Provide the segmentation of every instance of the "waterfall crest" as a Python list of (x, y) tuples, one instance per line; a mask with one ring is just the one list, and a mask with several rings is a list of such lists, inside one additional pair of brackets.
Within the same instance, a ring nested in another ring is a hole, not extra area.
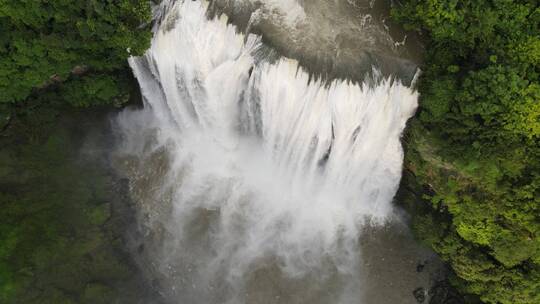
[[(205, 3), (197, 1), (176, 1), (163, 14), (150, 48), (144, 56), (130, 59), (130, 64), (139, 82), (145, 102), (145, 109), (125, 112), (116, 119), (123, 137), (122, 152), (131, 173), (133, 198), (140, 206), (140, 222), (147, 240), (148, 270), (164, 280), (168, 296), (183, 303), (239, 303), (248, 301), (249, 280), (260, 269), (275, 269), (285, 280), (310, 278), (318, 282), (346, 277), (351, 285), (358, 273), (358, 240), (364, 226), (382, 224), (392, 213), (391, 201), (399, 185), (403, 155), (399, 137), (417, 106), (417, 93), (397, 81), (383, 78), (359, 84), (337, 79), (329, 83), (313, 79), (293, 60), (282, 58), (276, 61), (265, 58), (260, 36), (240, 34), (224, 17), (207, 20)], [(345, 285), (339, 293), (343, 302), (349, 303), (345, 290), (357, 293), (361, 287)]]

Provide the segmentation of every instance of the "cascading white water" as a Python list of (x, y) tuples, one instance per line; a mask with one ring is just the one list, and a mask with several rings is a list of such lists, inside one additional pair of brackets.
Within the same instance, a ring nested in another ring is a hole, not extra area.
[[(125, 112), (117, 119), (124, 136), (123, 154), (137, 156), (142, 161), (133, 177), (143, 181), (133, 187), (134, 199), (142, 201), (141, 220), (152, 236), (149, 267), (168, 282), (166, 294), (180, 303), (238, 303), (248, 301), (246, 282), (260, 269), (274, 268), (286, 279), (314, 278), (319, 281), (342, 276), (352, 283), (358, 275), (358, 241), (364, 226), (382, 224), (392, 213), (391, 201), (399, 183), (403, 156), (400, 140), (407, 119), (413, 115), (417, 105), (417, 93), (392, 79), (379, 79), (372, 85), (336, 80), (329, 84), (313, 79), (294, 61), (286, 58), (271, 61), (264, 58), (260, 36), (239, 34), (224, 18), (207, 20), (206, 4), (198, 1), (178, 1), (169, 7), (156, 31), (151, 47), (144, 56), (129, 60), (145, 98), (145, 109), (133, 112)], [(349, 303), (362, 288), (344, 285), (340, 300)], [(159, 155), (158, 168), (151, 172), (145, 170), (144, 161), (151, 161), (152, 155)]]

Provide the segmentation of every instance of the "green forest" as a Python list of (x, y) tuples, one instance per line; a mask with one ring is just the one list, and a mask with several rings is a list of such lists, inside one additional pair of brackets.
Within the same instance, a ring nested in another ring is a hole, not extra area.
[[(409, 30), (418, 32), (425, 44), (426, 53), (419, 83), (420, 105), (403, 138), (405, 149), (405, 171), (399, 196), (401, 203), (412, 215), (412, 226), (417, 238), (435, 251), (453, 271), (449, 281), (472, 303), (531, 304), (540, 303), (540, 6), (538, 0), (403, 0), (392, 9), (392, 18)], [(63, 119), (76, 120), (102, 106), (122, 107), (136, 89), (127, 62), (129, 55), (142, 55), (151, 43), (151, 7), (147, 0), (46, 0), (24, 1), (0, 0), (0, 303), (111, 303), (110, 298), (120, 298), (110, 286), (131, 282), (133, 267), (124, 263), (118, 255), (120, 245), (113, 231), (121, 225), (107, 220), (111, 215), (103, 192), (114, 191), (107, 186), (110, 177), (71, 161), (74, 156), (67, 152), (77, 139), (77, 130), (63, 130)], [(57, 217), (58, 213), (71, 215), (69, 220)], [(103, 269), (110, 270), (106, 277)]]
[(409, 29), (418, 31), (425, 36), (427, 53), (419, 88), (421, 94), (420, 107), (405, 136), (407, 177), (410, 192), (424, 200), (420, 205), (412, 196), (406, 204), (414, 211), (414, 228), (419, 238), (429, 245), (448, 263), (455, 274), (453, 282), (462, 292), (478, 296), (484, 303), (540, 303), (540, 8), (537, 0), (410, 0), (393, 10), (393, 17)]
[(121, 201), (114, 179), (105, 168), (78, 161), (77, 156), (82, 134), (93, 128), (92, 118), (100, 117), (99, 108), (106, 105), (117, 107), (127, 102), (135, 89), (127, 60), (128, 55), (141, 55), (149, 46), (151, 13), (149, 1), (140, 0), (101, 1), (48, 0), (22, 1), (0, 0), (0, 303), (90, 303), (134, 303), (144, 298), (141, 283), (137, 281), (136, 270), (124, 257), (121, 231), (126, 228), (125, 220), (114, 214), (114, 201)]
[(151, 15), (149, 3), (145, 1), (134, 0), (106, 1), (97, 0), (85, 1), (60, 0), (56, 1), (19, 1), (1, 0), (0, 5), (0, 76), (0, 103), (5, 113), (7, 107), (16, 103), (23, 103), (35, 90), (54, 85), (59, 86), (65, 101), (76, 106), (87, 106), (109, 103), (122, 94), (122, 86), (126, 80), (123, 72), (127, 67), (126, 58), (130, 55), (141, 55), (149, 45), (151, 33), (145, 24), (150, 22)]

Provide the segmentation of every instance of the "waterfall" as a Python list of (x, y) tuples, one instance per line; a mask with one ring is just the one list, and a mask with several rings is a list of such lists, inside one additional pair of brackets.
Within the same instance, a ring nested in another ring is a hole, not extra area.
[(350, 303), (362, 291), (355, 280), (361, 272), (358, 240), (365, 226), (382, 224), (394, 213), (391, 202), (399, 183), (403, 158), (400, 136), (408, 119), (413, 115), (417, 105), (417, 93), (393, 79), (380, 77), (361, 84), (343, 80), (325, 81), (312, 78), (295, 60), (269, 58), (260, 36), (240, 34), (223, 16), (209, 20), (206, 14), (207, 4), (199, 1), (177, 1), (169, 4), (156, 28), (151, 47), (144, 56), (130, 59), (130, 64), (139, 83), (145, 103), (144, 109), (125, 111), (116, 119), (123, 139), (121, 151), (130, 174), (132, 195), (139, 207), (141, 231), (145, 235), (146, 269), (164, 285), (164, 293), (174, 303), (256, 303), (249, 291), (261, 270), (278, 273), (277, 277), (286, 282), (308, 281), (317, 286), (339, 281), (332, 303)]

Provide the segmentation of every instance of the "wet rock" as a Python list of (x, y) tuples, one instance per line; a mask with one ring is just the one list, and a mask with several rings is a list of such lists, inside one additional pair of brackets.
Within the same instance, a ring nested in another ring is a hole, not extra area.
[(137, 248), (137, 252), (138, 254), (142, 254), (144, 252), (145, 248), (144, 244), (140, 244)]
[(423, 303), (426, 299), (426, 292), (424, 288), (420, 287), (413, 291), (413, 294), (418, 303)]
[(81, 76), (85, 74), (85, 73), (89, 71), (89, 67), (84, 65), (77, 65), (72, 69), (71, 73), (76, 76)]
[(463, 304), (466, 302), (459, 293), (450, 285), (448, 281), (440, 281), (436, 282), (429, 292), (430, 298), (429, 304)]
[(5, 131), (8, 127), (12, 119), (12, 115), (11, 115), (8, 113), (2, 113), (0, 110), (0, 132), (1, 132)]
[(421, 273), (424, 269), (426, 265), (424, 264), (426, 263), (418, 263), (417, 268), (416, 266), (416, 271), (419, 273)]

